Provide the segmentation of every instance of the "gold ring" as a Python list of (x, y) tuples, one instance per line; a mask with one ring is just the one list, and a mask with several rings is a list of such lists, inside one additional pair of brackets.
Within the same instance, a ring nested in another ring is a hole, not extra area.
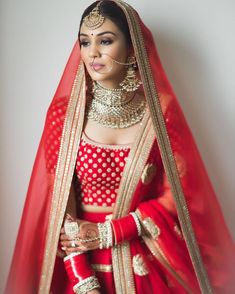
[(77, 247), (74, 239), (73, 241), (72, 239), (71, 244), (72, 249), (73, 248)]
[(77, 222), (73, 222), (65, 221), (64, 227), (65, 231), (65, 234), (71, 239), (72, 239), (76, 238), (79, 232), (79, 226)]

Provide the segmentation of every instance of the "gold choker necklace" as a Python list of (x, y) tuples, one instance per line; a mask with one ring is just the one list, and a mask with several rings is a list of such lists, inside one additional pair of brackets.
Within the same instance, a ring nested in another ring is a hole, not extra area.
[(86, 113), (88, 118), (89, 119), (98, 123), (105, 127), (112, 128), (126, 128), (136, 124), (141, 121), (145, 113), (146, 107), (146, 103), (144, 99), (140, 96), (129, 92), (124, 91), (121, 89), (109, 89), (102, 86), (98, 83), (94, 81), (92, 90), (93, 96), (88, 102)]

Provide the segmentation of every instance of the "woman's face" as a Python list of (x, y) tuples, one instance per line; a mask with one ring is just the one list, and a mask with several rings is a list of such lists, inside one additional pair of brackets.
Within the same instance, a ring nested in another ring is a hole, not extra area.
[(81, 57), (92, 80), (97, 81), (104, 86), (110, 88), (116, 88), (123, 79), (124, 79), (126, 71), (126, 67), (115, 62), (113, 60), (120, 62), (126, 62), (127, 60), (128, 54), (130, 51), (127, 46), (124, 34), (120, 31), (118, 27), (110, 20), (106, 18), (103, 24), (98, 28), (94, 30), (91, 30), (84, 25), (84, 23), (82, 24), (80, 32)]

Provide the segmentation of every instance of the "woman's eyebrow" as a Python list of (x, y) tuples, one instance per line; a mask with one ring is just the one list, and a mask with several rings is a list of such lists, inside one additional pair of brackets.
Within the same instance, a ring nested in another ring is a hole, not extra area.
[[(101, 36), (105, 34), (111, 34), (115, 36), (117, 35), (113, 32), (109, 31), (103, 31), (105, 32), (98, 33), (97, 36)], [(89, 35), (88, 34), (80, 33), (80, 36), (88, 37)]]

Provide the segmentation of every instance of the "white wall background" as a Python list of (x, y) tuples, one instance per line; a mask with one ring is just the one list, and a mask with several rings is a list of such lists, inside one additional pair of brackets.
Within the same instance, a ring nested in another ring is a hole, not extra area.
[[(79, 1), (43, 0), (39, 1), (21, 0), (0, 0), (0, 34), (1, 38), (0, 57), (0, 96), (1, 168), (0, 186), (1, 190), (0, 217), (1, 229), (0, 252), (0, 292), (2, 292), (10, 262), (28, 183), (47, 108), (55, 90), (77, 34), (81, 12), (92, 2), (87, 0)], [(235, 88), (234, 84), (235, 70), (235, 2), (231, 0), (180, 0), (176, 1), (168, 0), (126, 0), (138, 10), (145, 22), (153, 31), (162, 61), (192, 129), (223, 209), (226, 221), (235, 237), (234, 225), (235, 191), (234, 169), (235, 163), (234, 153), (235, 149)]]

